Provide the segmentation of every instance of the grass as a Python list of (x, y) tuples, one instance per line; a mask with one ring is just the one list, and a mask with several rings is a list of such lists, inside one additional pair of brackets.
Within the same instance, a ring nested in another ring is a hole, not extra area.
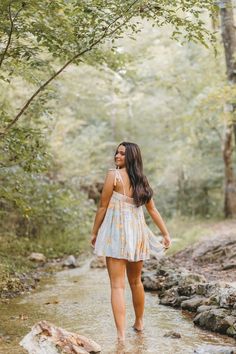
[(207, 235), (211, 235), (211, 226), (215, 224), (221, 220), (217, 219), (206, 219), (200, 218), (196, 219), (189, 217), (176, 217), (166, 222), (169, 231), (172, 239), (172, 245), (168, 253), (170, 255), (200, 240)]
[(0, 294), (2, 289), (12, 286), (12, 281), (16, 282), (16, 274), (25, 273), (35, 270), (38, 266), (27, 258), (33, 252), (39, 252), (44, 254), (47, 259), (60, 258), (70, 254), (78, 256), (89, 250), (89, 240), (83, 237), (72, 235), (46, 235), (43, 237), (34, 238), (22, 237), (18, 237), (14, 235), (0, 235)]

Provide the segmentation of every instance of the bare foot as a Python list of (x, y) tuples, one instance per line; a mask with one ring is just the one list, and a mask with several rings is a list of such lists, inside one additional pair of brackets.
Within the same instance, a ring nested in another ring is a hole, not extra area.
[(135, 331), (139, 332), (143, 331), (144, 327), (143, 326), (143, 320), (136, 320), (133, 326), (132, 326)]
[(119, 343), (124, 343), (125, 341), (125, 334), (123, 333), (118, 333), (117, 331), (117, 339)]
[(115, 354), (124, 354), (125, 352), (125, 342), (123, 341), (117, 340), (116, 347), (116, 349)]
[(120, 349), (123, 349), (125, 346), (125, 337), (117, 337), (117, 344)]

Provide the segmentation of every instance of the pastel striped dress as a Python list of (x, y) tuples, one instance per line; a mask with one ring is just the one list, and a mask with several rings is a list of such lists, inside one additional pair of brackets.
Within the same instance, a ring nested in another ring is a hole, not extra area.
[(137, 261), (150, 259), (150, 255), (153, 254), (158, 259), (163, 257), (165, 249), (162, 244), (149, 228), (146, 223), (145, 220), (142, 206), (137, 207), (134, 202), (133, 198), (126, 196), (123, 179), (118, 169), (115, 169), (114, 185), (116, 185), (116, 179), (122, 182), (124, 194), (113, 191), (106, 213), (97, 235), (94, 250), (94, 254), (101, 256), (107, 256), (120, 259), (126, 259), (129, 261)]

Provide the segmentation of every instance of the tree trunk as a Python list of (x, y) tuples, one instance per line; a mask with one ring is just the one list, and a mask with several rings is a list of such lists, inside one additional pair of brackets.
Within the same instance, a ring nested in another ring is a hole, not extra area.
[(224, 204), (224, 211), (225, 217), (236, 217), (236, 186), (234, 176), (232, 159), (233, 147), (233, 124), (229, 124), (226, 126), (223, 145), (223, 156), (225, 168), (225, 184), (224, 189), (225, 193)]
[[(233, 162), (233, 146), (235, 143), (234, 138), (234, 134), (236, 130), (235, 113), (236, 108), (234, 104), (229, 103), (232, 108), (231, 113), (232, 117), (225, 122), (225, 131), (223, 145), (222, 149), (225, 168), (224, 198), (224, 211), (225, 217), (236, 217), (236, 183), (234, 175)], [(221, 33), (224, 46), (226, 65), (227, 76), (229, 84), (234, 85), (236, 84), (236, 32), (234, 24), (233, 8), (231, 0), (224, 0), (220, 2), (221, 29)]]

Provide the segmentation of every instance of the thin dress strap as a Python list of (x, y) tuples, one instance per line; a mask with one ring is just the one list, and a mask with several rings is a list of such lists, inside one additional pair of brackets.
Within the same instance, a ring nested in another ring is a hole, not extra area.
[(116, 180), (120, 181), (122, 184), (123, 188), (124, 196), (126, 196), (124, 184), (122, 177), (120, 173), (119, 169), (115, 169), (115, 177), (114, 184), (116, 187)]

